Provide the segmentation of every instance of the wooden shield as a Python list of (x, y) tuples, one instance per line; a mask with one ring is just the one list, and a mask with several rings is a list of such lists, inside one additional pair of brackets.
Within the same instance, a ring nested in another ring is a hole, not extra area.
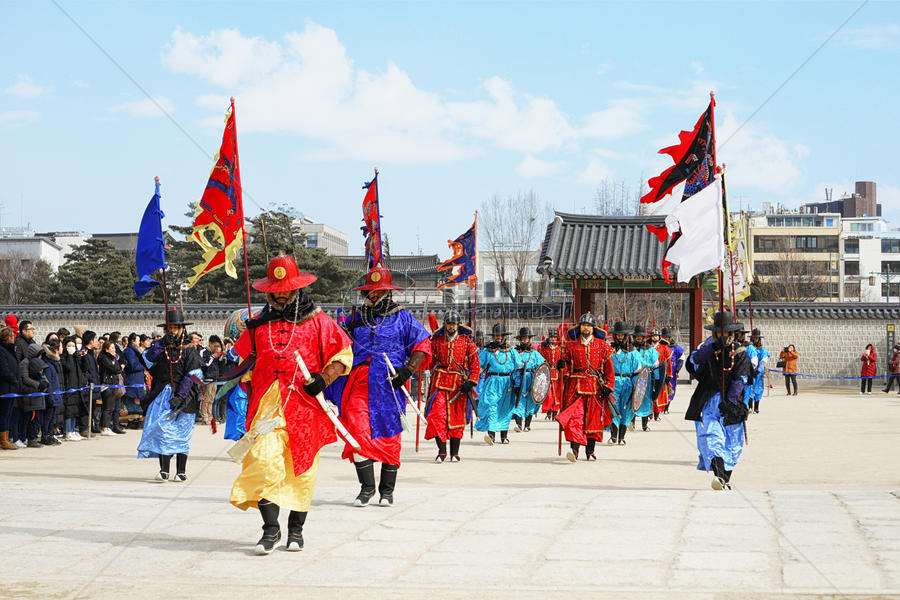
[(551, 384), (551, 375), (549, 367), (546, 362), (538, 366), (534, 372), (531, 388), (532, 399), (534, 403), (541, 404), (547, 395)]
[(632, 398), (633, 410), (638, 410), (644, 400), (649, 382), (650, 371), (645, 365), (639, 372), (635, 381), (633, 394)]

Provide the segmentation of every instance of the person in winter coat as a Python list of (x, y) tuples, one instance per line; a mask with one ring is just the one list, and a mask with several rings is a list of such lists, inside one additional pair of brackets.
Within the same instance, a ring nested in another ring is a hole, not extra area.
[(860, 359), (862, 363), (860, 375), (860, 394), (871, 394), (871, 391), (873, 378), (876, 374), (876, 370), (877, 356), (875, 348), (873, 344), (868, 344)]
[[(47, 392), (50, 383), (42, 375), (47, 364), (39, 357), (43, 349), (36, 344), (32, 344), (27, 347), (27, 356), (19, 364), (20, 373), (23, 383), (23, 397), (19, 399), (19, 408), (25, 413), (27, 422), (26, 436), (28, 448), (42, 448), (42, 427), (44, 420), (44, 412), (47, 405), (46, 395), (30, 396), (28, 394)], [(52, 441), (48, 439), (46, 445), (54, 445)]]
[(24, 320), (19, 325), (19, 331), (18, 335), (15, 339), (16, 358), (20, 362), (27, 357), (28, 351), (28, 347), (36, 343), (34, 340), (35, 328), (31, 321)]
[[(21, 377), (19, 373), (18, 363), (15, 358), (14, 336), (13, 331), (10, 327), (3, 327), (0, 331), (0, 396), (8, 394), (21, 394), (22, 388)], [(7, 450), (14, 450), (25, 445), (14, 443), (19, 439), (18, 428), (18, 411), (15, 406), (17, 398), (0, 398), (0, 449)]]
[[(119, 379), (123, 372), (123, 368), (114, 341), (107, 340), (103, 345), (98, 360), (101, 384), (106, 386), (119, 384)], [(101, 430), (100, 434), (104, 436), (111, 436), (117, 434), (124, 434), (125, 430), (120, 425), (117, 410), (118, 401), (116, 388), (106, 388), (101, 393), (102, 403)]]
[(784, 347), (779, 356), (779, 360), (785, 361), (785, 365), (783, 368), (785, 383), (787, 391), (787, 395), (791, 395), (791, 384), (793, 384), (793, 395), (797, 396), (797, 363), (799, 355), (793, 344)]
[(124, 400), (129, 413), (144, 413), (140, 403), (145, 394), (144, 384), (145, 380), (145, 366), (141, 358), (142, 349), (139, 344), (139, 335), (133, 332), (128, 338), (128, 343), (122, 354), (125, 361), (124, 370), (124, 381), (125, 387)]
[[(890, 392), (894, 382), (898, 382), (898, 393), (900, 393), (900, 343), (894, 345), (891, 357), (889, 363), (890, 376), (886, 383), (885, 389), (883, 391), (886, 393)], [(0, 337), (0, 341), (2, 341), (2, 337)]]
[(81, 369), (77, 355), (79, 338), (75, 336), (69, 336), (63, 340), (62, 351), (60, 361), (63, 371), (62, 386), (64, 390), (80, 390), (63, 393), (64, 415), (66, 422), (66, 439), (72, 441), (79, 441), (88, 435), (86, 418), (87, 414), (86, 391), (81, 388), (87, 387), (87, 380)]
[[(100, 379), (99, 368), (95, 352), (99, 347), (99, 342), (96, 333), (87, 329), (83, 334), (82, 339), (82, 348), (78, 349), (76, 357), (79, 361), (81, 369), (85, 376), (88, 385), (93, 384), (96, 386), (100, 385)], [(100, 433), (100, 423), (102, 410), (98, 410), (97, 404), (101, 404), (101, 399), (95, 391), (93, 401), (95, 405), (92, 410), (92, 422), (87, 424), (93, 433)]]
[(55, 435), (57, 415), (62, 416), (63, 403), (61, 382), (63, 378), (59, 352), (59, 341), (56, 334), (51, 334), (42, 348), (41, 358), (46, 365), (43, 374), (49, 385), (47, 391), (48, 395), (46, 399), (44, 418), (42, 425), (42, 443), (51, 445), (58, 440)]

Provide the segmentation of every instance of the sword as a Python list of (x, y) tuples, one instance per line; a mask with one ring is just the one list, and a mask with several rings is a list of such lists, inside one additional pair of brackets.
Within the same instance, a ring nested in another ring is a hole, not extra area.
[[(427, 426), (427, 420), (416, 405), (412, 400), (405, 386), (400, 386), (400, 388), (405, 397), (407, 402), (412, 408), (422, 422)], [(383, 353), (389, 374), (389, 380), (396, 376), (396, 372), (389, 358), (386, 353)], [(401, 415), (405, 416), (401, 411)]]
[[(362, 449), (359, 444), (338, 417), (337, 407), (332, 403), (326, 400), (321, 392), (314, 396), (319, 405), (335, 427), (339, 435), (351, 446), (356, 450)], [(297, 350), (294, 354), (297, 365), (301, 372), (305, 382), (308, 383), (312, 380), (310, 373), (302, 357)]]
[[(616, 408), (614, 404), (610, 399), (608, 394), (603, 396), (616, 418), (620, 418), (620, 414)], [(588, 365), (597, 380), (600, 385), (601, 377), (598, 371), (592, 367), (593, 366)], [(600, 405), (602, 409), (602, 404), (600, 404)]]

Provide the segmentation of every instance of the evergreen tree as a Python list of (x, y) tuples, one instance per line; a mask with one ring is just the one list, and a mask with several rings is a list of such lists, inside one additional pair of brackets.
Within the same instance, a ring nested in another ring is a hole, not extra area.
[(106, 240), (95, 238), (88, 238), (85, 243), (74, 248), (66, 257), (66, 263), (60, 266), (52, 289), (52, 302), (70, 304), (122, 304), (136, 302), (133, 283), (136, 278), (136, 269), (133, 261), (118, 253), (113, 245)]

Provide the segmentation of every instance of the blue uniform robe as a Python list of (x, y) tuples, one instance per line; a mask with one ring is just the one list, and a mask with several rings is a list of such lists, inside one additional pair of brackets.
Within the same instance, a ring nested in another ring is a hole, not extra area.
[(475, 426), (479, 431), (504, 431), (508, 430), (512, 415), (515, 402), (511, 393), (512, 382), (510, 374), (520, 367), (518, 360), (518, 354), (513, 349), (496, 351), (484, 350), (481, 364), (484, 377), (480, 387), (480, 396), (478, 406), (478, 419)]
[[(522, 352), (515, 350), (520, 365), (511, 377), (514, 388), (521, 388), (521, 402), (517, 396), (513, 398), (514, 407), (513, 414), (521, 418), (537, 414), (541, 408), (541, 403), (535, 403), (531, 392), (531, 388), (534, 376), (534, 370), (546, 361), (536, 349), (529, 352)], [(526, 371), (523, 378), (522, 370), (523, 364)]]
[(632, 397), (634, 386), (633, 374), (640, 368), (641, 358), (637, 351), (633, 349), (627, 352), (619, 349), (613, 352), (612, 359), (615, 375), (615, 383), (614, 394), (618, 416), (613, 415), (612, 423), (614, 426), (629, 425), (634, 416)]
[(651, 415), (653, 411), (653, 394), (654, 382), (659, 379), (660, 375), (659, 363), (660, 361), (660, 353), (654, 348), (646, 348), (642, 350), (634, 349), (639, 361), (639, 366), (646, 366), (650, 371), (649, 381), (642, 401), (639, 407), (633, 414), (638, 417), (647, 417)]

